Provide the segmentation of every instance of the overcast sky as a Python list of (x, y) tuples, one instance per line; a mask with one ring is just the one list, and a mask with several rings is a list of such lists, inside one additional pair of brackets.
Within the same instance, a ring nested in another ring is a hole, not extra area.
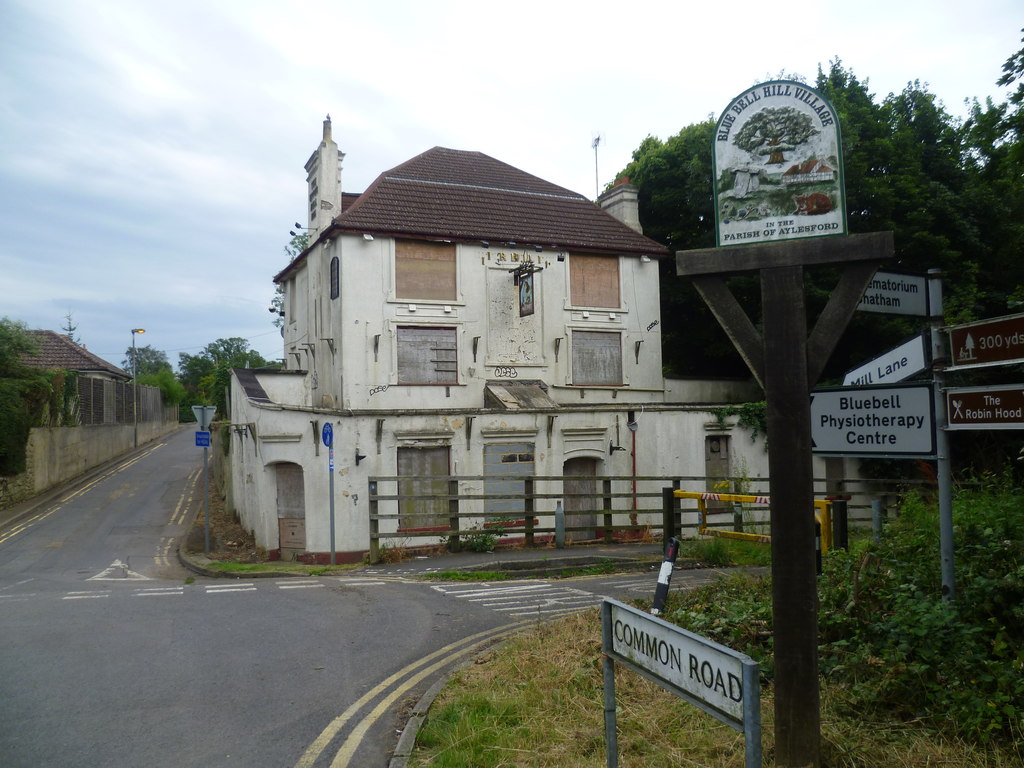
[[(880, 99), (919, 79), (955, 114), (964, 115), (964, 98), (1006, 100), (1008, 90), (996, 86), (1004, 61), (1021, 47), (1021, 0), (934, 0), (782, 3), (748, 2), (519, 0), (515, 3), (443, 0), (282, 1), (248, 0), (1, 0), (0, 5), (0, 313), (34, 328), (60, 330), (69, 312), (87, 348), (120, 366), (134, 327), (147, 330), (136, 342), (166, 352), (172, 363), (221, 337), (243, 337), (268, 360), (281, 357), (281, 340), (267, 312), (294, 221), (306, 222), (305, 162), (320, 140), (322, 119), (331, 114), (334, 137), (344, 152), (343, 189), (362, 192), (378, 174), (434, 146), (480, 151), (591, 198), (629, 162), (632, 152), (648, 134), (666, 139), (687, 125), (719, 114), (744, 88), (782, 74), (813, 79), (837, 57)], [(600, 133), (596, 172), (592, 141)]]

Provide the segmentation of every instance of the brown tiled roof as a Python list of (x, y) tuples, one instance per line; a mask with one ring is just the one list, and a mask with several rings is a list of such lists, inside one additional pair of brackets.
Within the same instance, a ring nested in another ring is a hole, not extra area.
[(127, 372), (99, 357), (72, 341), (65, 335), (50, 330), (30, 330), (38, 348), (37, 354), (23, 356), (22, 362), (26, 366), (36, 368), (59, 369), (90, 373), (102, 373), (128, 381), (131, 377)]
[(436, 147), (380, 175), (367, 191), (335, 220), (330, 229), (364, 233), (470, 241), (477, 240), (620, 254), (633, 254), (659, 257), (669, 255), (666, 247), (638, 233), (584, 197), (480, 153)]

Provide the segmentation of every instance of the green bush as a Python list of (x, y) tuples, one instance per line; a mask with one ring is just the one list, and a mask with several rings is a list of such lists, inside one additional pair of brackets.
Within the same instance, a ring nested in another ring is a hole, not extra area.
[(1021, 512), (1024, 495), (1019, 489), (989, 483), (980, 490), (960, 493), (954, 505), (956, 602), (942, 601), (937, 509), (911, 496), (879, 544), (828, 557), (820, 595), (821, 671), (848, 685), (850, 712), (884, 709), (909, 719), (918, 718), (958, 735), (984, 742), (1024, 732), (1024, 519)]
[[(956, 602), (946, 602), (941, 597), (941, 567), (937, 509), (914, 495), (908, 498), (878, 544), (864, 539), (848, 551), (832, 551), (824, 558), (824, 571), (819, 581), (819, 670), (831, 686), (838, 713), (864, 719), (874, 715), (920, 722), (955, 737), (982, 743), (1012, 743), (1024, 735), (1024, 491), (1011, 485), (1007, 478), (988, 478), (979, 490), (960, 492), (954, 502)], [(770, 681), (773, 671), (770, 579), (732, 578), (712, 586), (673, 595), (665, 611), (666, 619), (741, 651), (762, 663), (762, 677)]]

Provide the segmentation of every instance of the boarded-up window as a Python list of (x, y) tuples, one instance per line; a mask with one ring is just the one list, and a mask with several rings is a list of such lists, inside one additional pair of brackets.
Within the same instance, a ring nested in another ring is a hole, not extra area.
[(339, 258), (335, 256), (331, 259), (330, 266), (330, 298), (334, 299), (338, 298), (340, 291)]
[(395, 298), (406, 300), (434, 300), (453, 301), (456, 297), (456, 265), (454, 244), (438, 243), (410, 240), (396, 240), (395, 276)]
[[(488, 444), (484, 446), (484, 492), (489, 497), (505, 494), (522, 496), (525, 492), (525, 481), (517, 478), (532, 477), (535, 472), (535, 460), (534, 445), (530, 443), (515, 443), (513, 444)], [(494, 519), (498, 516), (521, 516), (525, 510), (524, 498), (499, 498), (485, 498), (485, 513), (489, 519)]]
[(424, 448), (401, 447), (397, 449), (398, 473), (403, 479), (399, 480), (399, 495), (405, 497), (399, 500), (399, 529), (449, 527), (449, 499), (433, 497), (448, 494), (449, 455), (450, 449), (443, 446)]
[(619, 257), (570, 254), (569, 261), (570, 273), (571, 305), (585, 307), (620, 308)]
[(401, 326), (397, 328), (398, 384), (458, 384), (456, 340), (456, 328), (417, 327)]
[(572, 331), (572, 383), (577, 386), (584, 385), (622, 385), (622, 366), (621, 337), (620, 333), (583, 331)]

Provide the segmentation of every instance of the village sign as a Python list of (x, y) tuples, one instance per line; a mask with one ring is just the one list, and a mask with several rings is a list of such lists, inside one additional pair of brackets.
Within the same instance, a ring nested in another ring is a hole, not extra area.
[(843, 234), (847, 233), (838, 117), (825, 98), (801, 83), (779, 80), (756, 85), (735, 98), (721, 116), (716, 127), (713, 158), (717, 246), (723, 246)]

